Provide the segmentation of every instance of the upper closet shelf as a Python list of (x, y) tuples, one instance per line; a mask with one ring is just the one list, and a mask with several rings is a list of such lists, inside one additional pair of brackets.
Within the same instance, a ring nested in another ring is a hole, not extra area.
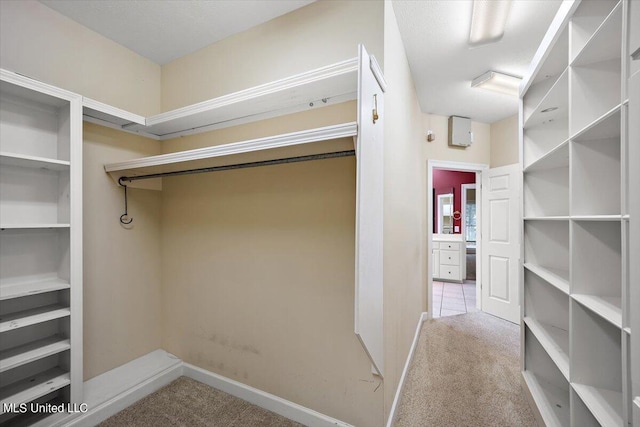
[[(160, 140), (195, 134), (256, 121), (356, 99), (357, 95), (358, 73), (359, 62), (358, 57), (275, 81), (236, 92), (146, 118), (85, 98), (84, 107), (85, 120)], [(372, 60), (371, 67), (383, 86), (379, 65)]]
[[(357, 122), (342, 124), (228, 144), (142, 158), (104, 165), (106, 170), (117, 183), (121, 177), (137, 179), (154, 177), (159, 174), (164, 175), (172, 173), (183, 174), (208, 168), (241, 167), (245, 165), (253, 165), (289, 159), (298, 159), (302, 157), (326, 155), (330, 157), (353, 155), (353, 141), (342, 139), (357, 136)], [(157, 186), (148, 188), (161, 189)]]

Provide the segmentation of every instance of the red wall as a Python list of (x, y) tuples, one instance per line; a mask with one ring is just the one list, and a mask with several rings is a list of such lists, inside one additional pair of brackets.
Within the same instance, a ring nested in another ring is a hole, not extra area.
[[(454, 210), (462, 212), (462, 184), (466, 184), (475, 183), (475, 172), (464, 172), (433, 169), (433, 187), (435, 190), (435, 195), (450, 193), (452, 186), (454, 190)], [(435, 196), (433, 201), (434, 205), (433, 209), (434, 211), (434, 233), (437, 229), (437, 216), (436, 212), (437, 200)], [(454, 234), (460, 234), (462, 229), (461, 220), (454, 220), (454, 225), (460, 227), (458, 232)]]

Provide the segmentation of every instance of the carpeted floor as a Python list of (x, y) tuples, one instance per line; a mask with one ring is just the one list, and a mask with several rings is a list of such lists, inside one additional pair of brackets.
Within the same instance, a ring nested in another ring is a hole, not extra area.
[(174, 426), (187, 427), (239, 426), (292, 427), (302, 425), (192, 379), (185, 377), (181, 377), (169, 385), (146, 397), (100, 424), (101, 427), (155, 427)]
[(400, 401), (395, 426), (511, 426), (536, 426), (536, 421), (522, 390), (520, 380), (519, 351), (520, 343), (518, 326), (482, 312), (476, 312), (429, 320), (423, 326), (416, 351), (406, 379), (405, 388)]

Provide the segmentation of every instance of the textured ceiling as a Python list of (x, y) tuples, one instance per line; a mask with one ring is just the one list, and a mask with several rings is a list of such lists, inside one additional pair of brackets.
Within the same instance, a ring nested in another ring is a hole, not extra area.
[(518, 100), (514, 97), (471, 87), (471, 81), (485, 72), (491, 70), (522, 77), (526, 71), (547, 29), (561, 4), (561, 0), (513, 0), (503, 39), (497, 43), (471, 48), (467, 43), (472, 12), (472, 0), (432, 0), (422, 1), (394, 0), (393, 4), (423, 112), (447, 116), (454, 115), (469, 117), (476, 121), (492, 123), (518, 113)]
[(313, 2), (315, 0), (222, 0), (208, 1), (182, 0), (178, 1), (156, 0), (39, 0), (44, 4), (77, 22), (159, 64), (164, 64), (234, 34), (238, 33)]

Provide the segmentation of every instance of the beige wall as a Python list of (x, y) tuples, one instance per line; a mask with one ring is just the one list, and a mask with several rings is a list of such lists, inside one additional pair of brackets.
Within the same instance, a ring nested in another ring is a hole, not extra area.
[[(472, 145), (466, 148), (458, 147), (453, 147), (448, 145), (448, 117), (430, 114), (422, 114), (422, 131), (421, 140), (424, 147), (425, 158), (431, 160), (441, 160), (472, 163), (476, 163), (489, 165), (491, 160), (491, 125), (483, 123), (472, 121), (472, 131), (474, 135), (474, 141)], [(435, 135), (435, 140), (427, 143), (426, 136), (429, 129), (433, 131)]]
[[(162, 209), (163, 348), (192, 364), (242, 382), (358, 426), (382, 426), (383, 389), (378, 378), (371, 374), (371, 365), (354, 332), (355, 159), (351, 157), (164, 179)], [(354, 102), (165, 142), (167, 151), (227, 142), (355, 120)]]
[(491, 168), (513, 164), (519, 162), (519, 143), (518, 114), (491, 124), (490, 130), (491, 134), (491, 153), (490, 164)]
[(381, 0), (367, 0), (343, 1), (321, 0), (307, 6), (206, 47), (194, 53), (162, 66), (162, 108), (166, 111), (313, 69), (356, 57), (358, 43), (364, 43), (369, 52), (375, 55), (383, 67), (383, 9)]
[(103, 164), (160, 153), (160, 143), (155, 141), (103, 127), (84, 123), (83, 165), (83, 197), (84, 313), (84, 375), (86, 380), (161, 347), (161, 317), (160, 280), (161, 258), (160, 246), (161, 192), (131, 189), (129, 193), (129, 212), (134, 219), (131, 230), (121, 226), (118, 220), (124, 209), (123, 190), (104, 172)]
[(142, 115), (151, 115), (160, 112), (160, 95), (161, 67), (151, 61), (69, 19), (55, 11), (34, 0), (0, 1), (0, 67), (80, 94), (87, 97)]
[(420, 125), (421, 115), (411, 74), (391, 2), (387, 1), (385, 5), (385, 29), (384, 33), (385, 77), (388, 83), (388, 90), (385, 96), (384, 220), (384, 346), (385, 368), (385, 420), (388, 416), (421, 312), (426, 310), (426, 291), (425, 258), (426, 232), (424, 228), (426, 212), (426, 168), (422, 156), (423, 144)]

